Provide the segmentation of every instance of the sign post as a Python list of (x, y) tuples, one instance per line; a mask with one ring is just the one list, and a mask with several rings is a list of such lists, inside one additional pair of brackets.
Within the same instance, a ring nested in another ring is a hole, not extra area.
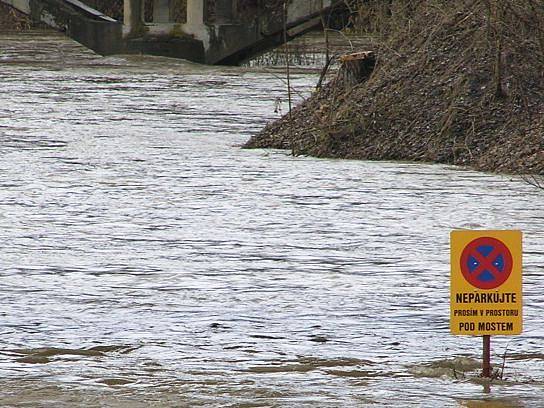
[(491, 373), (490, 352), (490, 335), (483, 335), (483, 353), (482, 366), (483, 370), (482, 371), (482, 376), (487, 378), (491, 377)]
[(453, 335), (472, 335), (483, 336), (483, 377), (491, 377), (490, 352), (490, 335), (516, 335), (522, 333), (522, 231), (451, 231), (451, 273), (450, 296), (450, 329)]

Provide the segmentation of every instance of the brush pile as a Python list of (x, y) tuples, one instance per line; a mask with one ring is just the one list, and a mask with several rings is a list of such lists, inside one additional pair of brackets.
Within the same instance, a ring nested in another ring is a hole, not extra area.
[(292, 148), (294, 154), (353, 159), (408, 160), (468, 165), (481, 170), (514, 173), (544, 174), (544, 3), (539, 0), (394, 0), (387, 2), (375, 0), (361, 2), (355, 20), (355, 28), (359, 30), (369, 29), (380, 39), (373, 51), (376, 57), (375, 69), (365, 81), (349, 86), (339, 79), (333, 80), (294, 110), (291, 120), (287, 116), (268, 126), (248, 142), (246, 147)]

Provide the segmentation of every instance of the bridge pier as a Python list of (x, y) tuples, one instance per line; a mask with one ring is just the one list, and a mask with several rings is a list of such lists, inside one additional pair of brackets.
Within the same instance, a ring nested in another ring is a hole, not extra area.
[(185, 25), (188, 27), (193, 27), (202, 26), (204, 23), (204, 0), (187, 0), (187, 21)]
[(142, 0), (124, 0), (124, 6), (123, 13), (124, 11), (123, 31), (123, 35), (126, 36), (132, 35), (141, 30), (143, 22), (143, 5)]

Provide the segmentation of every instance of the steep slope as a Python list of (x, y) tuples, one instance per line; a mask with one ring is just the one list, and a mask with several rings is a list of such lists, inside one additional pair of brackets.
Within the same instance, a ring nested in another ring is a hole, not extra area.
[[(488, 0), (428, 0), (420, 1), (394, 0), (380, 29), (385, 38), (376, 49), (377, 64), (370, 78), (363, 83), (347, 87), (339, 80), (333, 81), (293, 111), (292, 120), (287, 116), (268, 126), (248, 142), (246, 147), (291, 148), (295, 154), (305, 154), (323, 157), (412, 160), (469, 165), (478, 169), (505, 172), (544, 173), (544, 3), (533, 0), (494, 1)], [(364, 16), (372, 15), (371, 5), (361, 11)]]

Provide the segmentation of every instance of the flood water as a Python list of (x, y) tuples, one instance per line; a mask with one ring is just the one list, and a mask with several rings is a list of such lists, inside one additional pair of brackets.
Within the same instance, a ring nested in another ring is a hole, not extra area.
[[(483, 407), (544, 407), (544, 286), (542, 279), (544, 256), (544, 193), (512, 177), (486, 174), (447, 166), (404, 163), (327, 160), (289, 156), (288, 151), (242, 150), (239, 146), (275, 116), (279, 97), (286, 112), (285, 86), (279, 69), (205, 67), (181, 61), (151, 57), (98, 57), (56, 33), (0, 34), (0, 406), (88, 407), (364, 407), (368, 406)], [(492, 338), (492, 361), (499, 370), (504, 362), (504, 380), (487, 385), (478, 378), (482, 338), (449, 334), (449, 232), (456, 229), (521, 229), (524, 233), (524, 332), (522, 336)], [(302, 96), (318, 81), (316, 72), (297, 70), (292, 81)]]

